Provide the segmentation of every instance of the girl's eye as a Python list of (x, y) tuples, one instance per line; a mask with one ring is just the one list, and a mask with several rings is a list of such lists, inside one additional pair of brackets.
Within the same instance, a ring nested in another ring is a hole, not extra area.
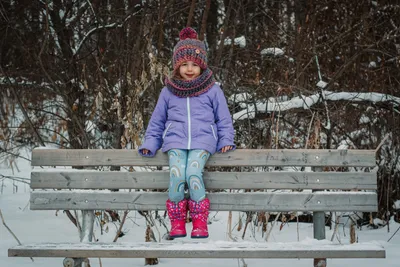
[(195, 63), (192, 65), (197, 67), (199, 65)]

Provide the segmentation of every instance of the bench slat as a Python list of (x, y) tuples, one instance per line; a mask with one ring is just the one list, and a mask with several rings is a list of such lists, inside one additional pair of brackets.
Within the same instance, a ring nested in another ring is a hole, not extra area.
[[(375, 151), (371, 150), (321, 150), (289, 149), (278, 150), (268, 149), (261, 150), (243, 149), (239, 149), (232, 152), (220, 154), (218, 153), (212, 156), (207, 163), (207, 166), (321, 166), (372, 167), (376, 166), (375, 157)], [(141, 156), (134, 150), (120, 150), (78, 149), (74, 150), (62, 149), (35, 149), (32, 153), (32, 166), (132, 166), (168, 166), (168, 161), (166, 153), (158, 152), (154, 158), (146, 158)]]
[[(211, 203), (211, 210), (226, 211), (324, 211), (377, 211), (377, 196), (375, 193), (361, 192), (317, 192), (313, 193), (299, 192), (281, 193), (259, 192), (254, 192), (250, 193), (210, 193), (207, 195)], [(32, 210), (55, 210), (59, 209), (72, 210), (103, 210), (107, 209), (116, 210), (165, 210), (165, 202), (168, 198), (167, 192), (118, 192), (98, 191), (80, 191), (76, 192), (66, 191), (56, 191), (52, 192), (42, 191), (35, 191), (31, 193), (30, 206)]]
[[(207, 189), (317, 189), (348, 189), (373, 190), (377, 189), (376, 172), (275, 172), (205, 172), (203, 176), (204, 182)], [(166, 189), (169, 185), (169, 172), (145, 172), (77, 171), (69, 172), (67, 170), (58, 172), (31, 172), (31, 188), (36, 189), (40, 188), (69, 189)]]
[(24, 245), (9, 249), (8, 254), (9, 257), (71, 257), (78, 258), (82, 257), (97, 258), (385, 258), (385, 250), (380, 246), (372, 243), (345, 245), (329, 244), (324, 240), (318, 242), (313, 240), (311, 244), (304, 242), (272, 243), (238, 242), (226, 242), (190, 243), (186, 242), (156, 243), (135, 243), (131, 244), (123, 243), (108, 244), (96, 243), (59, 243), (55, 244), (49, 243), (42, 244)]

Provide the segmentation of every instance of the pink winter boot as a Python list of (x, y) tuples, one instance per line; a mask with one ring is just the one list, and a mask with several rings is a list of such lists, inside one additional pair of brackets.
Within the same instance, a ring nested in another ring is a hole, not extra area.
[(192, 219), (193, 229), (191, 233), (191, 238), (206, 238), (209, 236), (208, 233), (207, 223), (210, 205), (209, 199), (205, 198), (207, 199), (201, 200), (203, 201), (198, 202), (191, 200), (189, 200), (189, 206), (190, 214)]
[(170, 218), (171, 225), (171, 229), (169, 234), (171, 238), (186, 237), (186, 227), (185, 229), (187, 210), (187, 200), (185, 199), (177, 203), (173, 202), (168, 199), (166, 202), (166, 206), (169, 218)]

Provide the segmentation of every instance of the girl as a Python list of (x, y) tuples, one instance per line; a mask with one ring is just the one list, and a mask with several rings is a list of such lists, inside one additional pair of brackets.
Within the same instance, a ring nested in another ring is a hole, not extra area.
[[(169, 198), (166, 202), (166, 207), (171, 223), (170, 237), (186, 237), (185, 223), (188, 207), (192, 218), (193, 228), (191, 234), (192, 238), (208, 238), (207, 220), (209, 212), (210, 202), (206, 197), (204, 184), (202, 176), (203, 169), (209, 157), (217, 151), (224, 153), (237, 147), (233, 144), (234, 133), (232, 121), (224, 95), (220, 87), (216, 84), (211, 71), (208, 67), (205, 45), (202, 41), (198, 40), (196, 31), (191, 28), (185, 28), (180, 33), (180, 40), (174, 48), (173, 59), (173, 69), (171, 78), (166, 78), (165, 82), (166, 86), (162, 90), (146, 131), (145, 140), (139, 151), (142, 156), (153, 157), (158, 149), (162, 148), (162, 152), (168, 152), (170, 172)], [(184, 198), (185, 183), (189, 184), (190, 200)]]

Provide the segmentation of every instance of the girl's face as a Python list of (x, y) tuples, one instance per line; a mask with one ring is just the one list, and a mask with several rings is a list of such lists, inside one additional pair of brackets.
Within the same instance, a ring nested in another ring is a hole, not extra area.
[(184, 61), (179, 68), (179, 73), (183, 80), (189, 81), (194, 79), (198, 77), (199, 76), (201, 72), (201, 68), (195, 63), (191, 61)]

